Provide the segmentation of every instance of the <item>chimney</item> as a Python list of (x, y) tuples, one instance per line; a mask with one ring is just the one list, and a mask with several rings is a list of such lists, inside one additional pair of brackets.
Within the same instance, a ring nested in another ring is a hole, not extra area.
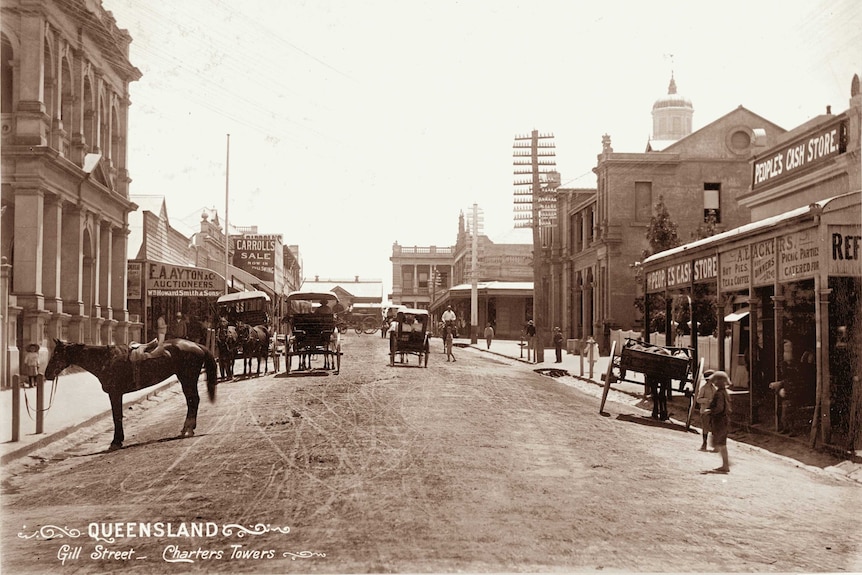
[(317, 275), (315, 275), (315, 279), (314, 280), (315, 282), (319, 282), (319, 276)]
[(357, 274), (355, 277), (355, 283), (358, 283), (359, 281), (359, 277)]
[(827, 105), (826, 108), (826, 113), (827, 115), (831, 115), (832, 114), (831, 109), (831, 105)]

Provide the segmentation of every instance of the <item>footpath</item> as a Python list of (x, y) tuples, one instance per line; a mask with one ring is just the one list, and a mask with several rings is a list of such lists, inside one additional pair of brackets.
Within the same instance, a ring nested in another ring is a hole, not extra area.
[[(70, 373), (67, 369), (56, 382), (44, 382), (44, 415), (42, 433), (36, 433), (36, 388), (20, 389), (19, 426), (18, 441), (12, 441), (12, 389), (0, 390), (0, 465), (16, 460), (65, 437), (82, 428), (104, 420), (109, 423), (111, 417), (110, 402), (97, 379), (85, 371)], [(528, 362), (527, 351), (517, 340), (493, 340), (489, 350), (483, 339), (472, 345), (468, 339), (456, 339), (456, 358), (466, 348), (501, 357), (552, 377), (557, 381), (577, 388), (595, 397), (597, 414), (604, 387), (603, 377), (610, 361), (609, 356), (597, 356), (591, 368), (588, 358), (563, 351), (561, 363), (555, 363), (554, 349), (545, 349), (543, 363)], [(812, 450), (802, 441), (776, 434), (750, 433), (734, 433), (730, 440), (751, 449), (764, 451), (777, 457), (792, 460), (796, 465), (847, 477), (862, 484), (862, 464), (851, 461), (838, 461)], [(613, 404), (623, 404), (649, 413), (652, 403), (645, 398), (640, 374), (631, 373), (626, 377), (636, 381), (621, 381), (612, 383), (607, 397), (606, 412), (613, 411)], [(668, 404), (671, 425), (685, 425), (689, 402), (683, 394), (675, 391)], [(178, 382), (173, 377), (158, 385), (124, 396), (124, 409), (165, 391)], [(443, 361), (443, 346), (441, 338), (431, 338), (431, 362)], [(692, 442), (696, 447), (700, 441), (699, 421), (696, 414), (691, 422)]]

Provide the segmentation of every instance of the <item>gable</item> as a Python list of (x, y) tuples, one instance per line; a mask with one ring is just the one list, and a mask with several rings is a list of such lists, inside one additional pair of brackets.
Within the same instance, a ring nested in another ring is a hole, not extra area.
[[(681, 159), (691, 159), (700, 158), (737, 160), (752, 157), (757, 150), (776, 141), (786, 130), (743, 107), (739, 107), (685, 137), (664, 147), (661, 152), (678, 154)], [(755, 130), (762, 130), (765, 136), (762, 142), (756, 142)]]

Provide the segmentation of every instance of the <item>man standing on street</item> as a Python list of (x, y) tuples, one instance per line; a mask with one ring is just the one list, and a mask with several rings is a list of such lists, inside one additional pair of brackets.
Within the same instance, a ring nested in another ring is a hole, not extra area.
[[(526, 327), (525, 331), (527, 343), (527, 360), (529, 363), (531, 361), (536, 362), (535, 346), (534, 348), (535, 343), (536, 329), (533, 320), (529, 320)], [(532, 355), (532, 361), (531, 358), (531, 353)]]
[(562, 363), (562, 349), (563, 337), (560, 326), (554, 328), (553, 342), (555, 350), (555, 363)]

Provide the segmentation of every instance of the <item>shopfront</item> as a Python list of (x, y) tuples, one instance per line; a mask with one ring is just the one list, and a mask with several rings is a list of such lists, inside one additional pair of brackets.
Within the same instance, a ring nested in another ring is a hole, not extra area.
[(215, 313), (215, 305), (217, 298), (225, 293), (225, 280), (220, 274), (208, 269), (176, 265), (148, 260), (129, 260), (128, 265), (128, 291), (127, 296), (129, 312), (140, 318), (144, 330), (139, 339), (147, 341), (158, 337), (161, 323), (167, 338), (183, 336), (187, 339), (201, 343), (206, 343), (206, 331), (210, 326)]
[[(712, 299), (716, 305), (716, 332), (720, 341), (719, 348), (727, 351), (721, 361), (725, 370), (731, 375), (734, 412), (743, 423), (800, 436), (820, 437), (825, 443), (843, 447), (850, 445), (858, 424), (852, 416), (861, 407), (854, 404), (854, 377), (859, 374), (859, 338), (860, 294), (862, 290), (860, 192), (853, 192), (807, 206), (648, 258), (644, 263), (646, 275), (645, 289), (648, 294), (662, 294), (669, 301), (675, 293), (691, 297)], [(699, 280), (711, 283), (710, 289), (697, 290)], [(704, 320), (694, 315), (695, 323)]]

